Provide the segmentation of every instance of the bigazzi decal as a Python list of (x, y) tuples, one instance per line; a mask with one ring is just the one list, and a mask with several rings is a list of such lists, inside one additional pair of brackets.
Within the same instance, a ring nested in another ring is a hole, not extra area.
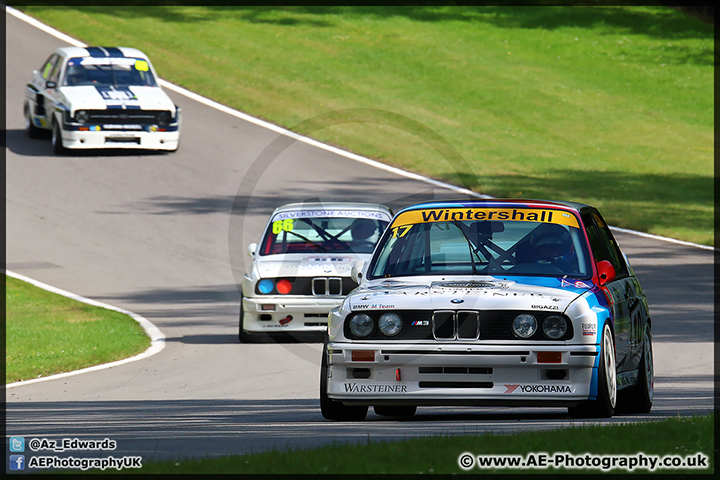
[(402, 213), (394, 220), (392, 227), (423, 223), (453, 221), (484, 221), (495, 220), (541, 222), (565, 225), (578, 228), (578, 222), (576, 217), (570, 213), (560, 210), (527, 208), (437, 208), (433, 209), (414, 210)]

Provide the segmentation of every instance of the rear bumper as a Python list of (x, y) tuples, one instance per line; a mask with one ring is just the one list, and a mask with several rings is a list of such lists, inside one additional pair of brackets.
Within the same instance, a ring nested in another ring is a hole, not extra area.
[[(582, 400), (595, 400), (598, 352), (600, 347), (593, 345), (572, 346), (498, 345), (466, 345), (440, 346), (427, 344), (397, 345), (330, 343), (328, 347), (328, 397), (349, 405), (482, 405), (573, 406)], [(560, 363), (538, 363), (539, 352), (560, 352)], [(362, 353), (353, 358), (353, 351)]]

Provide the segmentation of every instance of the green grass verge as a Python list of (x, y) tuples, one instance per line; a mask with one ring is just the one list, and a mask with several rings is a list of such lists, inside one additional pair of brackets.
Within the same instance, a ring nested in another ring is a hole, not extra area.
[[(542, 198), (586, 202), (599, 207), (610, 224), (709, 245), (713, 244), (714, 68), (714, 27), (669, 7), (199, 7), (54, 7), (27, 6), (24, 11), (89, 44), (134, 46), (148, 52), (161, 76), (222, 103), (321, 140), (385, 162), (498, 197)], [(443, 155), (429, 146), (426, 128), (447, 140), (457, 151), (457, 156)]]
[[(458, 465), (458, 457), (466, 451), (475, 455), (518, 455), (525, 458), (528, 453), (556, 455), (560, 453), (627, 456), (636, 454), (690, 456), (700, 453), (708, 457), (708, 469), (658, 469), (652, 473), (712, 473), (714, 469), (714, 415), (685, 418), (679, 417), (637, 424), (573, 427), (547, 431), (535, 431), (509, 435), (493, 435), (425, 437), (395, 442), (370, 442), (356, 445), (339, 444), (308, 450), (280, 450), (214, 459), (144, 462), (142, 470), (134, 471), (124, 470), (123, 473), (272, 474), (440, 474), (465, 473)], [(522, 473), (604, 473), (601, 469), (528, 469)], [(467, 473), (518, 473), (519, 469), (481, 469), (476, 466)], [(649, 473), (648, 469), (635, 469), (632, 473)], [(626, 470), (614, 469), (612, 473), (624, 473)]]
[(150, 346), (150, 340), (137, 322), (125, 314), (89, 305), (43, 290), (25, 282), (6, 276), (6, 384), (79, 369), (125, 358), (141, 353)]

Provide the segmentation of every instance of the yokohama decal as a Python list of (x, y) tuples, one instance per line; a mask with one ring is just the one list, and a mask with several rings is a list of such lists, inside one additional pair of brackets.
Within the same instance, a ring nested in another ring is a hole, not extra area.
[(509, 394), (515, 392), (519, 388), (522, 393), (573, 393), (573, 389), (568, 385), (511, 385), (505, 384), (506, 390), (504, 393)]

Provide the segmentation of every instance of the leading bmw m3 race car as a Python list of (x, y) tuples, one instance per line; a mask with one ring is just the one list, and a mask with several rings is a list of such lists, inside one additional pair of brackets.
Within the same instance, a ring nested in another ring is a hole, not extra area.
[(131, 148), (176, 151), (179, 145), (180, 123), (180, 110), (157, 83), (157, 75), (147, 56), (137, 49), (121, 47), (65, 47), (55, 50), (27, 84), (23, 109), (26, 129), (30, 137), (37, 138), (45, 130), (52, 131), (52, 143), (55, 154), (65, 153), (67, 149)]
[(369, 259), (378, 240), (392, 217), (391, 211), (383, 205), (359, 203), (294, 203), (277, 208), (271, 216), (259, 245), (254, 243), (247, 248), (254, 263), (243, 278), (238, 340), (245, 343), (268, 338), (267, 334), (291, 333), (297, 337), (307, 334), (322, 337), (327, 328), (327, 320), (330, 309), (338, 305), (344, 296), (358, 285), (351, 277), (351, 270), (356, 261)]
[(632, 269), (598, 210), (579, 203), (520, 200), (472, 200), (423, 203), (399, 211), (382, 237), (368, 265), (355, 265), (355, 276), (362, 283), (329, 315), (329, 328), (321, 359), (320, 396), (322, 415), (330, 420), (363, 420), (370, 405), (378, 415), (413, 416), (418, 405), (565, 406), (573, 417), (612, 417), (617, 406), (628, 412), (650, 412), (653, 399), (653, 361), (650, 320), (646, 298)]

